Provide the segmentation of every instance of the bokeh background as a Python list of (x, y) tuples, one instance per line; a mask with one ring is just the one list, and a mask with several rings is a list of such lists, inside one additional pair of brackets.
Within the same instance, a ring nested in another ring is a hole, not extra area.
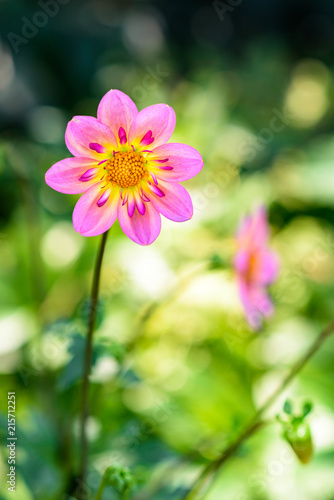
[[(161, 1), (54, 0), (44, 16), (46, 1), (0, 0), (0, 274), (0, 349), (1, 401), (0, 500), (13, 498), (7, 490), (7, 391), (15, 391), (17, 408), (17, 498), (21, 500), (67, 500), (74, 492), (78, 453), (79, 391), (89, 288), (99, 238), (85, 238), (75, 233), (70, 218), (77, 197), (57, 193), (44, 184), (44, 173), (55, 162), (69, 155), (64, 143), (65, 124), (75, 114), (95, 115), (99, 99), (112, 87), (128, 93), (140, 108), (159, 102), (169, 103), (176, 110), (177, 124), (173, 141), (188, 143), (200, 151), (206, 163), (202, 173), (186, 184), (194, 200), (195, 214), (191, 221), (179, 225), (164, 219), (162, 233), (153, 245), (143, 249), (124, 237), (117, 223), (110, 232), (103, 268), (98, 326), (95, 338), (92, 384), (92, 415), (89, 420), (90, 460), (89, 491), (93, 497), (104, 469), (115, 462), (128, 466), (137, 482), (131, 498), (139, 500), (177, 500), (205, 463), (217, 455), (279, 382), (286, 371), (333, 316), (334, 304), (334, 74), (334, 5), (332, 1), (291, 0)], [(333, 339), (313, 358), (272, 410), (272, 423), (248, 441), (219, 474), (206, 500), (334, 500), (334, 344)], [(272, 230), (272, 245), (281, 256), (281, 276), (272, 290), (277, 312), (258, 335), (251, 332), (243, 318), (231, 267), (234, 249), (233, 236), (240, 218), (263, 202), (267, 206)], [(298, 408), (307, 399), (315, 405), (309, 419), (315, 447), (314, 459), (303, 466), (282, 437), (275, 416), (288, 396)], [(103, 499), (119, 499), (115, 490), (108, 489)]]

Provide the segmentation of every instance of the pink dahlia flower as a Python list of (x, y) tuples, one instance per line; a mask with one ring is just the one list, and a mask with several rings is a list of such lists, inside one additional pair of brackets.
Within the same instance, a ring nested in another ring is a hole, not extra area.
[(73, 214), (73, 222), (75, 230), (84, 236), (95, 236), (107, 231), (118, 218), (121, 228), (130, 239), (141, 245), (149, 245), (157, 238), (161, 229), (161, 214), (167, 218), (177, 222), (189, 220), (193, 213), (192, 201), (187, 191), (178, 183), (189, 179), (199, 173), (203, 165), (202, 156), (193, 148), (183, 144), (167, 142), (173, 133), (175, 125), (175, 114), (172, 108), (165, 104), (159, 104), (148, 107), (139, 112), (133, 101), (125, 94), (118, 90), (110, 90), (102, 99), (98, 107), (97, 118), (86, 116), (75, 116), (68, 124), (65, 136), (66, 145), (74, 157), (64, 159), (52, 166), (47, 172), (45, 178), (47, 185), (60, 192), (71, 194), (84, 193), (76, 204)]
[(237, 246), (237, 251), (234, 260), (234, 266), (236, 274), (240, 297), (244, 308), (246, 317), (248, 322), (253, 329), (261, 328), (263, 316), (268, 317), (274, 312), (273, 304), (267, 290), (269, 285), (273, 283), (276, 279), (279, 271), (279, 263), (277, 255), (268, 247), (269, 229), (265, 207), (261, 207), (256, 211), (254, 215), (246, 217), (242, 222), (237, 232), (236, 238)]

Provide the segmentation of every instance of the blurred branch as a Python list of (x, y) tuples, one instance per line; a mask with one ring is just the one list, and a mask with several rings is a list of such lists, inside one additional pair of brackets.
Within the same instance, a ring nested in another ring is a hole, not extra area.
[[(145, 500), (148, 498), (152, 498), (166, 485), (171, 483), (171, 479), (174, 471), (180, 472), (180, 467), (187, 466), (197, 460), (204, 457), (199, 449), (204, 447), (207, 451), (214, 445), (217, 438), (214, 437), (210, 438), (204, 438), (200, 440), (193, 450), (191, 450), (186, 454), (175, 458), (161, 473), (161, 477), (157, 478), (155, 484), (150, 488), (146, 488), (140, 491), (134, 496), (133, 495), (132, 500)], [(258, 428), (270, 425), (270, 424), (277, 423), (277, 419), (267, 419), (259, 421), (259, 426)]]
[(253, 418), (236, 440), (234, 441), (224, 450), (219, 458), (209, 463), (198, 478), (183, 497), (184, 500), (193, 500), (201, 498), (210, 486), (216, 473), (239, 448), (241, 444), (257, 431), (262, 425), (261, 419), (264, 413), (269, 409), (279, 396), (313, 356), (327, 339), (334, 331), (334, 319), (320, 334), (305, 353), (292, 367), (287, 375), (283, 380), (281, 384), (265, 402), (259, 409)]

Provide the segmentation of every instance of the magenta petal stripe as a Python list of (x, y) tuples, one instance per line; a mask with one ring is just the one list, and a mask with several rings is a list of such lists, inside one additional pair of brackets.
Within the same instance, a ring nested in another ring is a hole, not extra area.
[(101, 145), (97, 143), (90, 143), (89, 146), (90, 149), (94, 151), (95, 151), (100, 154), (105, 153), (107, 153), (107, 149)]
[(90, 148), (90, 144), (96, 144), (108, 150), (113, 147), (117, 147), (117, 142), (115, 137), (110, 128), (100, 122), (96, 118), (85, 116), (75, 116), (68, 124), (65, 134), (65, 141), (69, 150), (74, 156), (95, 158), (101, 161), (101, 154)]
[(129, 217), (125, 205), (124, 207), (120, 206), (118, 212), (118, 216), (120, 225), (125, 234), (134, 242), (141, 245), (148, 245), (154, 242), (161, 230), (161, 220), (159, 212), (155, 208), (152, 203), (148, 203), (145, 208), (145, 216), (143, 216), (136, 210), (134, 213), (132, 218)]
[(147, 146), (153, 143), (154, 141), (154, 137), (152, 137), (152, 132), (150, 129), (144, 136), (141, 140), (140, 142), (140, 146)]
[(74, 209), (73, 216), (73, 221), (74, 229), (83, 236), (95, 236), (101, 234), (109, 229), (113, 224), (117, 218), (119, 199), (115, 194), (111, 194), (106, 202), (102, 206), (98, 206), (98, 202), (101, 197), (101, 191), (102, 183), (98, 183), (91, 187), (85, 194), (81, 196)]
[(101, 207), (106, 203), (111, 193), (111, 189), (109, 187), (101, 196), (98, 200), (97, 203), (98, 206)]
[(123, 145), (127, 143), (127, 135), (123, 127), (120, 127), (118, 133), (119, 140), (121, 145)]
[[(158, 179), (162, 179), (171, 182), (180, 182), (188, 180), (198, 174), (201, 170), (203, 166), (203, 161), (201, 155), (193, 148), (187, 145), (176, 143), (168, 143), (154, 149), (150, 158), (152, 158), (152, 162), (157, 164), (157, 169), (155, 173)], [(164, 166), (159, 165), (163, 160)], [(164, 162), (167, 156), (168, 161)]]
[[(98, 168), (96, 168), (96, 161), (89, 158), (83, 158), (74, 157), (70, 158), (67, 158), (56, 163), (46, 172), (45, 179), (46, 183), (52, 188), (62, 193), (73, 194), (82, 193), (88, 190), (92, 184), (96, 182), (96, 175), (98, 172)], [(80, 181), (80, 179), (87, 171), (91, 174), (89, 179), (84, 182)]]
[(164, 193), (164, 197), (152, 195), (151, 200), (156, 209), (165, 217), (176, 222), (183, 222), (192, 218), (193, 214), (193, 208), (191, 199), (189, 194), (182, 185), (175, 183), (167, 183), (160, 181), (159, 185), (162, 189)]
[(148, 188), (155, 194), (159, 197), (164, 197), (165, 195), (165, 194), (160, 188), (153, 184), (149, 183)]
[(130, 197), (129, 198), (127, 204), (127, 209), (129, 217), (132, 218), (135, 210), (135, 206), (136, 206), (134, 198), (132, 194), (128, 196)]
[[(139, 112), (132, 124), (129, 133), (129, 143), (139, 146), (141, 142), (148, 133), (149, 130), (154, 140), (150, 143), (154, 148), (163, 144), (169, 140), (175, 128), (175, 114), (173, 109), (167, 105), (163, 104), (159, 104), (150, 106)], [(151, 141), (151, 139), (147, 139), (146, 140)]]
[(84, 172), (84, 173), (79, 179), (79, 181), (84, 182), (86, 182), (94, 178), (99, 170), (98, 168), (91, 168)]
[(142, 199), (137, 193), (135, 196), (136, 209), (137, 207), (138, 212), (142, 215), (146, 214), (145, 213), (145, 204)]

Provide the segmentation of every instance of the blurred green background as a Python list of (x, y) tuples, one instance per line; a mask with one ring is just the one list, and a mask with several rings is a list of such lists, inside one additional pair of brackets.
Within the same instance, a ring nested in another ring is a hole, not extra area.
[[(334, 96), (333, 91), (334, 5), (332, 1), (288, 0), (198, 1), (54, 1), (52, 13), (41, 15), (47, 1), (0, 0), (0, 274), (0, 344), (1, 406), (0, 500), (13, 498), (7, 490), (7, 391), (16, 391), (17, 419), (17, 500), (65, 500), (74, 494), (78, 454), (79, 393), (89, 287), (99, 238), (83, 238), (72, 229), (71, 216), (77, 197), (54, 192), (44, 182), (45, 171), (55, 162), (69, 155), (63, 137), (67, 121), (75, 114), (95, 115), (100, 98), (112, 87), (126, 92), (140, 108), (159, 102), (169, 103), (176, 111), (177, 123), (173, 141), (188, 143), (200, 151), (206, 163), (202, 173), (186, 184), (193, 198), (195, 213), (191, 221), (179, 224), (164, 220), (161, 235), (151, 247), (139, 247), (126, 238), (116, 223), (110, 232), (103, 268), (98, 327), (95, 338), (91, 396), (89, 492), (94, 496), (104, 469), (115, 462), (129, 467), (137, 482), (131, 498), (138, 500), (177, 500), (207, 461), (213, 459), (281, 380), (287, 370), (334, 314)], [(307, 465), (302, 465), (282, 437), (276, 420), (253, 437), (221, 471), (206, 500), (334, 500), (334, 343), (331, 339), (301, 373), (270, 412), (273, 418), (289, 396), (297, 406), (310, 399), (314, 407), (309, 419), (315, 447), (314, 459)], [(250, 333), (242, 314), (231, 267), (234, 248), (233, 238), (239, 219), (261, 203), (267, 204), (272, 231), (272, 245), (281, 256), (281, 276), (272, 289), (277, 312), (259, 334)], [(105, 492), (104, 500), (120, 498), (111, 488)]]

